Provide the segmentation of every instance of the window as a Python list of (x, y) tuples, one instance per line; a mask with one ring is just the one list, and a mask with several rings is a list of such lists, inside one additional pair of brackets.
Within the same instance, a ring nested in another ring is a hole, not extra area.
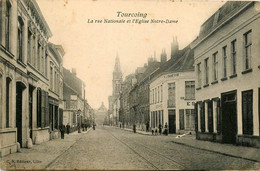
[(201, 87), (201, 63), (200, 63), (198, 65), (197, 63), (197, 68), (198, 82), (198, 87)]
[(47, 59), (48, 58), (47, 49), (45, 52), (45, 74), (46, 78), (48, 74), (48, 70), (47, 67), (48, 69), (47, 62), (48, 62)]
[(163, 88), (161, 84), (161, 103), (163, 100)]
[(31, 60), (32, 58), (32, 63), (35, 68), (36, 66), (36, 45), (35, 40), (36, 42), (36, 38), (33, 34), (32, 47), (32, 56)]
[(45, 65), (44, 60), (44, 56), (45, 52), (44, 54), (44, 49), (42, 46), (41, 51), (41, 55), (40, 53), (41, 57), (41, 73), (44, 74), (44, 69), (45, 71), (44, 67)]
[(231, 58), (232, 56), (231, 62), (232, 60), (231, 64), (232, 62), (232, 67), (231, 65), (232, 69), (232, 74), (236, 74), (236, 40), (235, 40), (231, 42)]
[(179, 112), (179, 120), (180, 130), (184, 130), (185, 126), (184, 125), (184, 109), (180, 109)]
[(205, 84), (208, 84), (209, 82), (208, 75), (209, 77), (209, 68), (208, 63), (208, 59), (209, 58), (205, 59), (204, 64), (205, 62)]
[(162, 101), (160, 99), (160, 86), (158, 86), (158, 102)]
[(53, 90), (53, 68), (54, 67), (50, 66), (50, 89)]
[(154, 105), (154, 89), (151, 91), (153, 91), (152, 95), (153, 101), (152, 102)]
[(187, 109), (185, 110), (186, 114), (186, 120), (185, 118), (186, 125), (186, 129), (194, 130), (195, 128), (195, 116), (194, 109)]
[(189, 99), (190, 100), (191, 99), (195, 99), (195, 81), (185, 81), (185, 99)]
[(19, 61), (23, 61), (23, 53), (22, 55), (23, 49), (22, 51), (23, 47), (23, 24), (22, 20), (19, 16), (18, 23), (18, 34), (17, 49), (17, 56)]
[(11, 93), (11, 80), (10, 78), (6, 78), (6, 128), (9, 128), (10, 126), (10, 117), (11, 101), (11, 96), (12, 98)]
[(169, 83), (168, 86), (168, 107), (175, 107), (175, 83)]
[(250, 91), (246, 91), (242, 92), (242, 116), (243, 130), (243, 134), (248, 135), (253, 135), (253, 90), (248, 90)]
[(213, 54), (213, 79), (215, 82), (218, 78), (218, 55), (217, 57), (218, 53), (217, 52)]
[(31, 57), (32, 59), (32, 42), (33, 44), (32, 39), (32, 34), (30, 30), (28, 28), (28, 35), (27, 48), (28, 58), (28, 62), (31, 63), (32, 62)]
[(157, 88), (155, 88), (155, 103), (157, 103)]
[(38, 52), (37, 56), (36, 60), (37, 58), (37, 67), (38, 71), (42, 72), (41, 71), (41, 46), (39, 42), (38, 45), (38, 51), (36, 52)]
[(244, 41), (245, 57), (245, 70), (250, 69), (251, 67), (251, 54), (252, 38), (252, 34), (251, 29), (250, 31), (244, 34)]
[(225, 78), (227, 75), (227, 58), (226, 51), (227, 47), (226, 49), (227, 46), (226, 46), (222, 48), (223, 54), (223, 77)]
[(11, 48), (9, 47), (10, 45), (9, 38), (10, 34), (9, 36), (10, 26), (10, 10), (11, 6), (9, 1), (7, 0), (5, 2), (4, 0), (6, 7), (5, 16), (4, 20), (5, 18), (5, 48), (7, 49)]

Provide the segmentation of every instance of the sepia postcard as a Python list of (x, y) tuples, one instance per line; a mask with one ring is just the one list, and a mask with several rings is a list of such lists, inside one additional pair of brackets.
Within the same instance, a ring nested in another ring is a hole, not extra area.
[(166, 0), (0, 0), (0, 170), (7, 170), (260, 170), (260, 165), (260, 1), (210, 1)]

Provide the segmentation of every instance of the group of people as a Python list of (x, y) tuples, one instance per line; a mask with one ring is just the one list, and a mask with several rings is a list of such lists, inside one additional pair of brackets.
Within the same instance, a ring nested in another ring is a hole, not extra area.
[[(61, 139), (64, 139), (64, 135), (65, 133), (69, 134), (71, 130), (70, 124), (68, 122), (66, 126), (65, 125), (61, 125), (60, 128), (61, 135)], [(82, 124), (80, 128), (80, 124), (78, 124), (77, 128), (80, 133), (80, 129), (83, 128), (83, 131), (86, 130), (86, 132), (88, 127), (87, 124)], [(93, 128), (95, 131), (95, 127), (96, 125), (94, 122), (93, 124)]]
[(158, 125), (158, 127), (153, 128), (152, 131), (152, 135), (158, 135), (159, 132), (160, 136), (163, 132), (164, 135), (168, 135), (168, 128), (167, 121), (164, 126), (164, 131), (162, 132), (163, 127), (161, 123)]

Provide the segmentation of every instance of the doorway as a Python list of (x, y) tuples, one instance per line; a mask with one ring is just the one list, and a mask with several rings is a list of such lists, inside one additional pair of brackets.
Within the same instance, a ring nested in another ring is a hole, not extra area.
[(171, 110), (168, 110), (169, 122), (169, 133), (176, 133), (176, 114), (175, 109)]
[(20, 144), (22, 147), (22, 119), (23, 111), (22, 113), (23, 109), (23, 92), (26, 87), (25, 87), (23, 83), (19, 82), (17, 82), (16, 85), (16, 119), (17, 135), (17, 140)]
[(223, 134), (222, 141), (224, 143), (229, 143), (234, 144), (236, 143), (237, 127), (237, 93), (236, 91), (233, 91), (229, 92), (221, 94), (222, 110), (222, 136)]
[(31, 140), (32, 139), (33, 129), (32, 131), (33, 125), (32, 127), (33, 123), (32, 125), (33, 121), (33, 93), (34, 87), (30, 85), (29, 88), (29, 122), (30, 136)]

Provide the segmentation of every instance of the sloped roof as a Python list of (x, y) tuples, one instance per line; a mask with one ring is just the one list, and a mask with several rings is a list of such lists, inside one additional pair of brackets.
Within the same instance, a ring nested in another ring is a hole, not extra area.
[(179, 72), (190, 71), (194, 71), (194, 50), (191, 49), (189, 45), (188, 46), (183, 49), (184, 50), (179, 51), (175, 57), (169, 60), (166, 64), (161, 67), (163, 72), (168, 72), (166, 71), (173, 72)]

